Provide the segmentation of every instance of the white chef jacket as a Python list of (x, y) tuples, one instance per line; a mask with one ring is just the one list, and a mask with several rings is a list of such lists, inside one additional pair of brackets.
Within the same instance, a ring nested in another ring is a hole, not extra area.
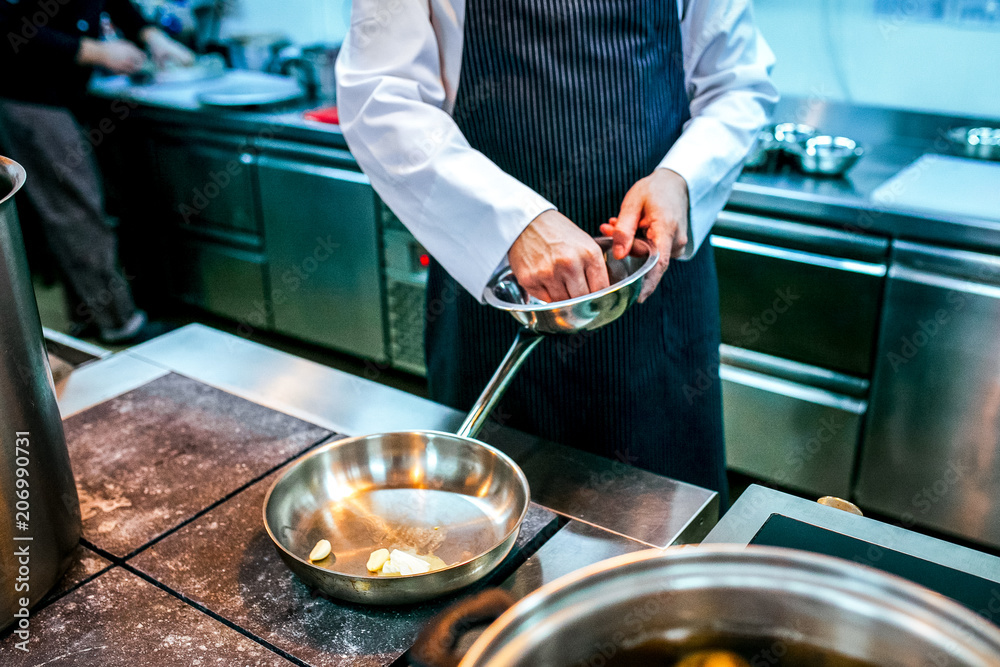
[[(354, 0), (350, 28), (336, 65), (338, 104), (341, 128), (352, 153), (379, 195), (410, 231), (459, 283), (479, 300), (489, 278), (525, 227), (541, 213), (556, 206), (505, 172), (467, 142), (451, 116), (459, 82), (464, 32), (465, 0)], [(686, 87), (692, 116), (659, 166), (679, 173), (688, 185), (690, 207), (689, 243), (681, 259), (689, 259), (700, 247), (728, 197), (758, 130), (768, 119), (779, 96), (768, 76), (775, 58), (754, 24), (751, 0), (678, 0)]]

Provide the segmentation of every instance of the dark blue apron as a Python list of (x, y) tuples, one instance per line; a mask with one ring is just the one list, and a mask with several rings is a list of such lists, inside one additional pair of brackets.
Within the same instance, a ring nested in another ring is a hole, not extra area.
[[(553, 202), (561, 212), (594, 236), (601, 224), (617, 214), (627, 189), (653, 171), (679, 135), (690, 114), (685, 90), (677, 3), (672, 0), (467, 0), (462, 67), (454, 117), (469, 142), (505, 170)], [(718, 347), (720, 332), (717, 285), (711, 248), (706, 244), (690, 262), (673, 261), (654, 295), (611, 325), (588, 335), (544, 340), (528, 360), (495, 413), (502, 423), (555, 441), (718, 491), (725, 490)], [(427, 355), (431, 398), (466, 411), (500, 363), (517, 330), (511, 316), (479, 304), (435, 263), (428, 280)]]

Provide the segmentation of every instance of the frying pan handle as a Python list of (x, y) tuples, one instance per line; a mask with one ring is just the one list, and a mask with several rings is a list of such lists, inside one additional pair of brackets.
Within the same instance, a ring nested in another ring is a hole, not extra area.
[(458, 654), (457, 647), (462, 637), (475, 628), (485, 626), (496, 620), (516, 602), (508, 593), (499, 589), (487, 589), (449, 607), (431, 619), (418, 636), (408, 655), (409, 664), (413, 667), (457, 667), (463, 656)]
[(456, 434), (462, 437), (475, 438), (499, 400), (503, 395), (519, 369), (529, 354), (544, 336), (538, 333), (522, 327), (499, 367), (474, 405)]

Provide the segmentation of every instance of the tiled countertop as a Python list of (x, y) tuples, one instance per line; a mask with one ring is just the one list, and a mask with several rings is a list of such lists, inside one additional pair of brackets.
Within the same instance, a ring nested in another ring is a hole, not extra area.
[[(406, 607), (367, 607), (335, 601), (309, 589), (285, 567), (267, 536), (260, 516), (264, 495), (282, 467), (324, 441), (338, 437), (331, 428), (313, 424), (301, 409), (293, 416), (176, 372), (175, 368), (157, 368), (134, 352), (120, 354), (78, 369), (77, 387), (94, 388), (93, 379), (102, 366), (113, 371), (90, 404), (79, 396), (62, 395), (68, 446), (82, 502), (84, 536), (76, 563), (32, 614), (28, 653), (14, 649), (14, 636), (0, 637), (0, 665), (71, 665), (107, 667), (148, 663), (160, 665), (406, 665), (405, 653), (427, 620), (453, 601), (484, 586), (501, 585), (520, 597), (566, 572), (616, 554), (648, 548), (648, 544), (533, 504), (512, 552), (487, 581), (448, 598)], [(222, 341), (202, 327), (187, 330), (195, 339)], [(127, 383), (121, 371), (138, 367), (147, 365)]]

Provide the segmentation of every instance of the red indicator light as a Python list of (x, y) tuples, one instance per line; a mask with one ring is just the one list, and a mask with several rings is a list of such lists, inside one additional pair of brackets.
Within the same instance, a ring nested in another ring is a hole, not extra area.
[(419, 257), (419, 264), (423, 267), (428, 267), (430, 264), (430, 256), (427, 254), (421, 254)]

